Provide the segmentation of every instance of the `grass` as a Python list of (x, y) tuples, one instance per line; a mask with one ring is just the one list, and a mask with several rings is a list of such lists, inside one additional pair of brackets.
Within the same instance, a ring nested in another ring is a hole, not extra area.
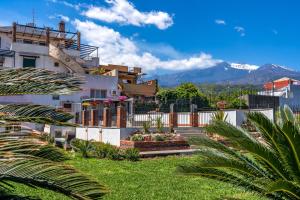
[[(230, 185), (207, 179), (199, 177), (183, 176), (175, 173), (176, 167), (179, 163), (194, 162), (194, 157), (167, 157), (165, 158), (146, 159), (138, 162), (105, 160), (75, 158), (67, 162), (69, 164), (83, 172), (97, 179), (108, 187), (110, 192), (103, 198), (107, 200), (170, 200), (188, 200), (199, 199), (203, 200), (228, 199), (225, 197), (232, 197), (236, 199), (258, 200), (263, 198), (246, 192), (238, 188), (234, 188)], [(36, 190), (22, 185), (17, 185), (16, 189), (16, 193), (26, 195), (34, 195), (42, 199), (48, 200), (59, 200), (70, 199), (62, 195), (40, 189)]]

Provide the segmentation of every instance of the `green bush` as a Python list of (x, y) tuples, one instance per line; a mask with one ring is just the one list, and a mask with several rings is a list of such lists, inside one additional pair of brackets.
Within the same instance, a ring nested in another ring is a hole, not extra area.
[(151, 125), (151, 121), (150, 120), (148, 121), (143, 122), (143, 133), (145, 134), (149, 134), (150, 132)]
[(132, 161), (138, 161), (140, 158), (139, 152), (140, 153), (138, 149), (134, 148), (129, 148), (131, 149), (126, 149), (124, 153), (125, 160), (126, 159)]
[(120, 150), (116, 147), (110, 144), (106, 143), (98, 142), (94, 142), (93, 144), (93, 148), (94, 154), (96, 157), (101, 159), (106, 158), (114, 160), (121, 160), (122, 158), (122, 154)]
[(129, 138), (131, 139), (129, 140), (134, 141), (143, 141), (144, 139), (143, 135), (141, 134), (135, 134)]
[(80, 153), (83, 158), (88, 158), (93, 152), (93, 145), (91, 141), (87, 141), (78, 139), (72, 139), (70, 143), (71, 146), (75, 151), (76, 152)]
[(159, 133), (163, 133), (164, 132), (163, 128), (164, 130), (164, 124), (162, 120), (162, 117), (158, 117), (156, 120), (156, 128), (158, 132)]
[(107, 156), (108, 159), (115, 160), (122, 160), (123, 158), (123, 156), (121, 150), (119, 148), (112, 146), (111, 145), (108, 149)]
[(154, 136), (155, 141), (165, 141), (166, 139), (166, 137), (162, 135), (159, 134)]
[(94, 142), (93, 144), (94, 148), (93, 146), (94, 153), (97, 158), (106, 158), (110, 147), (111, 146), (110, 144), (106, 144), (101, 142)]

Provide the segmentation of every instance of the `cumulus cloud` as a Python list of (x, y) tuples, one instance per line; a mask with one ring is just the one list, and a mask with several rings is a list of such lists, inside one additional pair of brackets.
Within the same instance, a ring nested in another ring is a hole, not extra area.
[(81, 4), (74, 4), (67, 2), (69, 1), (59, 0), (47, 0), (53, 3), (58, 3), (74, 9), (76, 10), (80, 10)]
[(159, 11), (142, 12), (136, 9), (134, 5), (126, 0), (107, 0), (105, 1), (108, 5), (108, 7), (95, 6), (91, 6), (86, 10), (82, 12), (82, 16), (83, 15), (90, 18), (99, 20), (110, 23), (114, 22), (122, 24), (128, 24), (136, 26), (150, 25), (154, 25), (160, 29), (166, 29), (173, 25), (173, 21), (172, 16), (165, 12)]
[(67, 16), (59, 14), (55, 14), (57, 15), (52, 15), (47, 18), (52, 19), (60, 19), (66, 22), (69, 22), (70, 20), (71, 19)]
[(77, 19), (73, 21), (73, 25), (81, 32), (83, 38), (88, 44), (98, 46), (99, 48), (100, 62), (103, 64), (122, 64), (130, 66), (138, 66), (143, 67), (144, 70), (149, 71), (158, 69), (179, 70), (197, 68), (207, 68), (215, 65), (222, 61), (214, 59), (211, 55), (203, 53), (193, 56), (179, 59), (175, 59), (163, 60), (149, 52), (139, 49), (135, 42), (128, 38), (123, 36), (118, 32), (108, 27), (96, 24), (90, 21), (82, 21)]
[(241, 37), (245, 36), (245, 28), (240, 26), (236, 26), (233, 28), (237, 31), (236, 32), (240, 33), (240, 36), (243, 36)]
[(225, 20), (220, 19), (216, 19), (215, 22), (216, 24), (221, 25), (226, 25), (226, 24)]

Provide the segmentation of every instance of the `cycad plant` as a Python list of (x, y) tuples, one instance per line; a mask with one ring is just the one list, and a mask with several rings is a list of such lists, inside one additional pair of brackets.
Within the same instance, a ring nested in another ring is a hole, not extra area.
[(220, 121), (226, 121), (226, 120), (228, 116), (223, 110), (219, 110), (215, 112), (214, 112), (212, 116), (212, 120), (214, 121), (218, 120), (217, 121), (219, 120)]
[[(39, 187), (61, 193), (76, 199), (99, 199), (104, 195), (106, 190), (103, 186), (93, 179), (82, 174), (72, 167), (60, 162), (67, 159), (66, 153), (40, 140), (38, 135), (29, 129), (10, 129), (17, 122), (27, 122), (58, 125), (73, 125), (66, 122), (73, 117), (69, 114), (58, 111), (54, 108), (48, 106), (15, 104), (8, 105), (0, 105), (0, 199), (21, 199), (23, 198), (13, 193), (13, 187), (11, 182), (27, 185), (31, 187)], [(0, 98), (5, 95), (42, 94), (69, 94), (79, 90), (83, 80), (76, 76), (51, 72), (41, 69), (28, 69), (4, 69), (0, 70)]]
[(288, 106), (281, 109), (281, 123), (277, 124), (272, 122), (264, 115), (260, 113), (248, 113), (248, 119), (255, 127), (264, 140), (257, 139), (248, 132), (240, 128), (235, 127), (228, 123), (220, 120), (215, 120), (212, 124), (207, 127), (207, 131), (220, 135), (230, 140), (230, 146), (226, 146), (210, 139), (204, 137), (198, 138), (193, 138), (192, 142), (200, 147), (200, 160), (194, 163), (186, 164), (179, 166), (179, 171), (186, 174), (197, 175), (243, 187), (248, 191), (252, 191), (258, 193), (271, 199), (300, 199), (300, 135), (299, 124), (296, 123), (292, 112)]

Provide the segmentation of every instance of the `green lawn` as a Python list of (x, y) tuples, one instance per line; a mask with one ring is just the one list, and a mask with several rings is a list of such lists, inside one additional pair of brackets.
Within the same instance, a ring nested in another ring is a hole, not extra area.
[[(104, 184), (110, 189), (110, 193), (106, 195), (104, 199), (109, 200), (180, 200), (186, 199), (191, 200), (197, 199), (201, 200), (216, 199), (227, 199), (224, 197), (233, 197), (238, 199), (257, 200), (262, 198), (245, 192), (240, 189), (234, 188), (230, 185), (199, 177), (190, 177), (179, 175), (175, 173), (176, 166), (181, 163), (190, 162), (194, 161), (193, 157), (167, 157), (163, 158), (147, 159), (137, 162), (88, 159), (76, 158), (67, 162), (81, 171), (94, 177)], [(35, 190), (26, 186), (19, 185), (16, 189), (16, 193), (27, 195), (34, 195), (37, 197), (44, 199), (59, 200), (68, 199), (67, 197), (43, 190)]]

